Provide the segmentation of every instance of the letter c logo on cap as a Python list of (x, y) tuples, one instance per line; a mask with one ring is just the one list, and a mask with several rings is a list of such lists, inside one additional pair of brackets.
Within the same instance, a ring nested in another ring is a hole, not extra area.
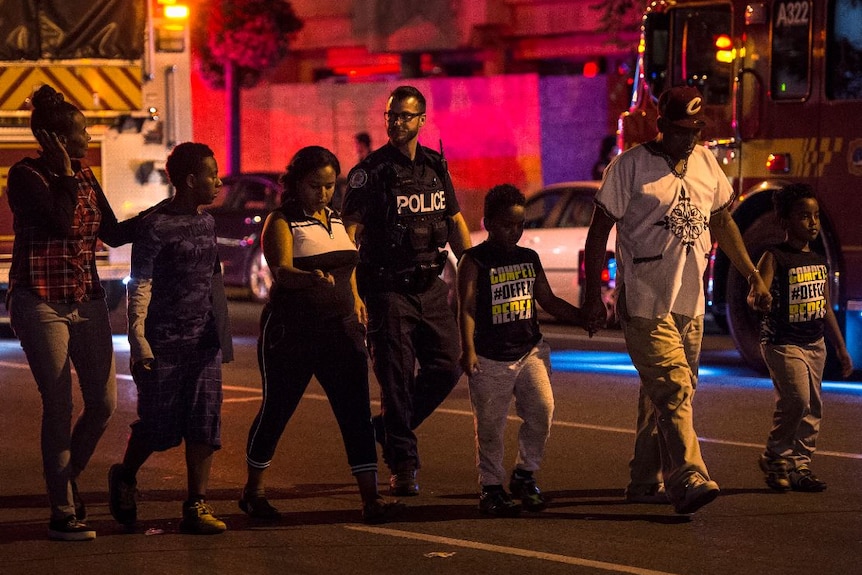
[(701, 112), (702, 104), (702, 99), (699, 97), (695, 97), (687, 104), (686, 109), (686, 113), (691, 116), (696, 115)]

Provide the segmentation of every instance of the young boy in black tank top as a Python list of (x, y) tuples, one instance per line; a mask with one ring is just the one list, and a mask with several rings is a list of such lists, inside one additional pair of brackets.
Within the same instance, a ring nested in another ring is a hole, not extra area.
[[(537, 486), (533, 474), (539, 467), (550, 430), (553, 412), (553, 396), (550, 383), (549, 347), (543, 340), (536, 314), (536, 303), (559, 320), (584, 326), (580, 310), (553, 294), (536, 252), (516, 245), (524, 230), (526, 200), (523, 194), (511, 184), (492, 187), (485, 199), (484, 222), (489, 234), (487, 241), (464, 252), (458, 268), (458, 288), (462, 350), (461, 365), (468, 377), (476, 431), (477, 459), (481, 492), (479, 508), (482, 513), (499, 516), (519, 515), (522, 507), (529, 511), (540, 511), (548, 505)], [(523, 421), (519, 430), (519, 448), (515, 469), (510, 478), (509, 489), (523, 504), (514, 503), (504, 488), (503, 435), (510, 402), (514, 394), (517, 412)]]
[(761, 321), (761, 353), (768, 367), (776, 392), (776, 405), (773, 417), (773, 426), (766, 443), (766, 448), (759, 462), (768, 486), (777, 491), (819, 492), (826, 489), (826, 483), (815, 476), (809, 468), (820, 426), (822, 409), (821, 383), (826, 356), (824, 333), (835, 346), (844, 378), (852, 373), (853, 367), (829, 300), (828, 272), (825, 258), (809, 248), (820, 232), (820, 219), (818, 203), (809, 185), (793, 184), (775, 192), (773, 199), (775, 211), (786, 234), (783, 244), (768, 248), (759, 261), (758, 268), (765, 284), (772, 287), (772, 308)]

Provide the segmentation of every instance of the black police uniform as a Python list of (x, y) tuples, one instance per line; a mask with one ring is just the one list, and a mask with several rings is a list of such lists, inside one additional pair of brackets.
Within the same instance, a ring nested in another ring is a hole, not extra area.
[[(342, 212), (344, 219), (362, 223), (357, 274), (358, 287), (369, 314), (367, 339), (375, 373), (381, 388), (382, 408), (384, 459), (394, 474), (414, 470), (420, 466), (414, 429), (445, 399), (461, 375), (458, 361), (460, 346), (456, 321), (448, 302), (448, 287), (439, 277), (447, 255), (442, 249), (448, 238), (453, 216), (461, 211), (442, 155), (419, 145), (413, 161), (389, 143), (371, 154), (350, 172)], [(419, 361), (418, 375), (413, 366)]]

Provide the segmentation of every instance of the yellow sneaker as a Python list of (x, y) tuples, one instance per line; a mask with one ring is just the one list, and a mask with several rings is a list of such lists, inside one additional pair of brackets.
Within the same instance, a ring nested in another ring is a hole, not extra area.
[(214, 516), (212, 507), (202, 500), (198, 500), (191, 502), (185, 502), (183, 510), (183, 518), (180, 524), (180, 529), (183, 533), (207, 535), (223, 533), (227, 528), (225, 523)]

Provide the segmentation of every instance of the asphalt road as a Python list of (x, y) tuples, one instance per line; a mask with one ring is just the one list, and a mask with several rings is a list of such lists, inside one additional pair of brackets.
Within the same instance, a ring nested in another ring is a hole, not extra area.
[[(859, 573), (862, 560), (862, 395), (829, 386), (815, 470), (830, 486), (821, 494), (769, 492), (755, 463), (770, 424), (772, 392), (768, 381), (744, 369), (725, 336), (710, 335), (705, 339), (704, 370), (695, 400), (696, 424), (707, 464), (723, 495), (693, 516), (677, 516), (669, 506), (624, 504), (622, 496), (632, 444), (637, 383), (618, 333), (604, 333), (590, 340), (570, 329), (549, 325), (544, 330), (554, 349), (555, 422), (538, 483), (553, 500), (547, 511), (514, 519), (487, 519), (478, 514), (471, 417), (465, 379), (419, 431), (423, 468), (420, 473), (421, 496), (407, 500), (408, 510), (399, 521), (376, 528), (359, 521), (359, 497), (348, 468), (338, 429), (321, 389), (313, 382), (284, 434), (268, 477), (270, 498), (285, 516), (275, 525), (252, 523), (235, 505), (245, 477), (244, 450), (247, 429), (259, 406), (260, 396), (254, 346), (259, 305), (232, 303), (238, 360), (225, 366), (224, 447), (216, 456), (209, 498), (230, 531), (211, 537), (179, 535), (177, 524), (185, 488), (182, 448), (154, 455), (139, 474), (139, 525), (127, 532), (113, 521), (107, 509), (106, 473), (122, 454), (130, 423), (135, 417), (135, 389), (127, 370), (128, 352), (122, 335), (116, 338), (120, 405), (79, 485), (98, 534), (96, 541), (76, 543), (47, 541), (47, 508), (39, 451), (40, 401), (17, 341), (0, 340), (0, 573), (174, 574), (247, 573), (312, 574), (460, 574), (469, 573), (766, 575), (792, 572), (841, 575)], [(507, 463), (511, 464), (517, 443), (514, 415), (507, 431)], [(381, 488), (387, 475), (381, 464)]]

